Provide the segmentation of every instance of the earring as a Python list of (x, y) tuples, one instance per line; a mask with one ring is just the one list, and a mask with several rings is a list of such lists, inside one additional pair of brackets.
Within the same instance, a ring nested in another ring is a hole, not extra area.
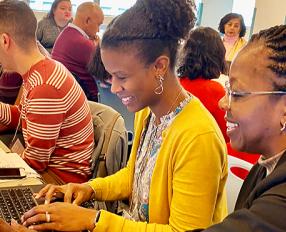
[(281, 124), (282, 127), (281, 127), (280, 131), (283, 132), (286, 128), (286, 122), (284, 122), (283, 125)]
[(158, 75), (158, 79), (159, 83), (158, 87), (155, 88), (154, 93), (158, 95), (161, 95), (163, 93), (164, 87), (163, 89), (163, 84), (164, 78), (160, 75)]

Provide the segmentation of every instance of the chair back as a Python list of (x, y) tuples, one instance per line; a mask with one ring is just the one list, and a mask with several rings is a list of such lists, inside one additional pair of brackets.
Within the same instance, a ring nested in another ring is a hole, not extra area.
[[(94, 130), (95, 146), (92, 156), (91, 162), (92, 178), (109, 176), (115, 173), (121, 169), (126, 166), (128, 157), (128, 148), (127, 131), (125, 127), (124, 121), (121, 115), (116, 111), (110, 107), (93, 101), (88, 101), (91, 112), (93, 121)], [(106, 209), (112, 212), (116, 213), (118, 208), (118, 202), (96, 202), (96, 209)]]
[(236, 170), (239, 169), (244, 169), (242, 170), (248, 171), (252, 168), (252, 164), (248, 162), (230, 155), (228, 155), (228, 178), (226, 184), (227, 197), (228, 207), (228, 213), (230, 213), (234, 211), (235, 204), (240, 190), (244, 180), (236, 174)]

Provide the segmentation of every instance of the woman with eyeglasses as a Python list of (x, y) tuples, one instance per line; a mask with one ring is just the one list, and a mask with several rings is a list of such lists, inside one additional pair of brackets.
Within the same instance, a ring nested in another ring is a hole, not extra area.
[(202, 231), (207, 232), (223, 232), (227, 231), (236, 232), (279, 232), (286, 231), (286, 216), (285, 212), (286, 208), (286, 58), (286, 25), (272, 27), (253, 35), (249, 43), (242, 50), (234, 60), (230, 70), (230, 81), (226, 85), (227, 94), (220, 102), (220, 107), (226, 111), (227, 131), (231, 143), (234, 148), (240, 151), (245, 151), (251, 153), (258, 153), (262, 154), (257, 163), (252, 169), (244, 182), (239, 194), (236, 204), (234, 212), (227, 217), (223, 222)]

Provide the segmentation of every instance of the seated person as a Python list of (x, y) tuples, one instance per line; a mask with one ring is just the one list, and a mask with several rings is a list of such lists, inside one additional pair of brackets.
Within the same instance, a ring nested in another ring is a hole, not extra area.
[[(91, 231), (153, 231), (185, 231), (190, 229), (203, 228), (219, 222), (227, 215), (225, 184), (227, 175), (226, 147), (223, 136), (216, 122), (198, 99), (185, 91), (181, 86), (174, 72), (177, 52), (180, 40), (186, 37), (195, 21), (192, 2), (179, 0), (142, 0), (136, 2), (134, 6), (127, 10), (109, 25), (103, 36), (101, 46), (101, 54), (103, 63), (106, 69), (112, 76), (112, 82), (111, 91), (117, 95), (129, 111), (136, 112), (135, 125), (135, 136), (129, 161), (126, 167), (113, 175), (103, 178), (97, 178), (88, 183), (80, 184), (72, 184), (60, 186), (49, 185), (40, 192), (39, 196), (46, 196), (48, 202), (53, 193), (59, 191), (65, 193), (66, 202), (48, 204), (39, 206), (26, 213), (23, 218), (24, 225), (39, 231), (49, 229), (71, 231), (87, 229)], [(75, 206), (80, 202), (90, 198), (101, 200), (130, 199), (130, 205), (124, 212), (122, 217), (103, 210), (99, 211)], [(32, 225), (32, 221), (42, 223)], [(75, 204), (66, 203), (71, 201)], [(97, 222), (95, 227), (95, 217)]]
[(220, 105), (223, 109), (227, 111), (226, 117), (228, 128), (228, 134), (232, 147), (240, 151), (262, 154), (257, 163), (252, 169), (244, 182), (239, 194), (236, 204), (234, 212), (227, 217), (224, 221), (205, 230), (202, 232), (223, 232), (227, 231), (236, 232), (251, 232), (255, 231), (264, 232), (277, 232), (286, 231), (286, 217), (284, 212), (286, 207), (286, 114), (285, 110), (286, 104), (286, 63), (285, 56), (286, 48), (285, 43), (286, 25), (277, 26), (261, 31), (257, 34), (253, 35), (247, 45), (238, 54), (234, 60), (230, 70), (230, 84), (226, 86), (227, 90), (226, 96), (221, 100)]
[(36, 33), (37, 39), (48, 52), (51, 52), (55, 42), (57, 38), (61, 32), (68, 24), (72, 19), (72, 5), (70, 0), (54, 0), (52, 4), (51, 8), (48, 14), (41, 20), (40, 20), (38, 24)]
[(1, 49), (5, 50), (0, 57), (0, 62), (4, 69), (12, 70), (22, 75), (23, 81), (23, 94), (19, 105), (12, 105), (0, 103), (0, 122), (10, 128), (18, 128), (21, 126), (25, 142), (25, 148), (22, 157), (30, 166), (39, 171), (51, 171), (62, 180), (65, 182), (75, 181), (76, 182), (83, 182), (88, 180), (91, 174), (90, 165), (90, 160), (94, 145), (93, 125), (90, 110), (85, 96), (82, 90), (71, 74), (67, 70), (63, 65), (42, 55), (37, 46), (35, 35), (37, 25), (36, 18), (33, 12), (24, 2), (15, 0), (11, 1), (8, 0), (0, 2), (0, 25), (1, 43), (6, 44)]
[(81, 86), (87, 96), (88, 100), (97, 101), (97, 97), (98, 91), (95, 79), (88, 73), (87, 66), (92, 54), (95, 49), (97, 41), (96, 42), (97, 37), (96, 34), (99, 30), (99, 27), (102, 23), (104, 18), (103, 13), (99, 6), (95, 3), (89, 2), (81, 3), (77, 9), (74, 21), (67, 26), (59, 36), (55, 43), (54, 47), (52, 51), (52, 58), (60, 62), (65, 65), (68, 70), (73, 73), (76, 79)]
[(215, 118), (223, 134), (226, 142), (230, 140), (226, 134), (226, 124), (224, 118), (225, 113), (218, 105), (219, 100), (225, 95), (225, 91), (222, 85), (217, 82), (212, 80), (219, 78), (220, 74), (226, 72), (225, 53), (225, 49), (218, 32), (211, 28), (207, 27), (199, 27), (192, 31), (191, 32), (182, 50), (182, 59), (177, 71), (180, 78), (180, 82), (185, 89), (200, 99), (204, 105)]
[[(227, 94), (220, 102), (220, 106), (227, 111), (228, 136), (233, 147), (237, 150), (263, 154), (256, 165), (252, 168), (240, 191), (237, 201), (235, 211), (228, 216), (223, 221), (204, 230), (195, 229), (191, 231), (216, 232), (251, 232), (255, 231), (264, 232), (279, 232), (286, 231), (286, 217), (284, 212), (286, 207), (286, 116), (285, 111), (286, 103), (285, 99), (286, 75), (286, 64), (284, 56), (286, 50), (285, 43), (286, 25), (269, 28), (253, 35), (249, 43), (239, 52), (230, 69), (230, 85), (226, 86)], [(93, 221), (93, 217), (90, 216), (90, 220), (78, 220), (74, 224), (69, 223), (76, 217), (68, 213), (77, 208), (72, 204), (59, 203), (40, 206), (26, 213), (23, 218), (24, 225), (30, 225), (35, 221), (46, 221), (45, 212), (50, 215), (51, 223), (45, 223), (41, 225), (32, 225), (36, 229), (53, 228), (57, 225), (68, 230), (87, 228), (89, 223), (89, 229), (95, 227), (101, 231), (125, 231), (120, 228), (113, 229), (112, 223), (103, 223), (102, 216), (106, 218), (106, 213), (97, 215), (97, 220)], [(72, 197), (71, 193), (76, 191), (75, 204), (87, 198), (85, 191), (89, 192), (90, 196), (99, 194), (92, 192), (87, 185), (75, 185), (67, 187), (60, 187), (46, 189), (40, 195), (46, 193), (49, 199), (55, 190), (66, 192), (66, 200), (70, 201)], [(77, 214), (91, 215), (84, 209), (78, 207)], [(32, 231), (14, 223), (12, 227), (24, 231)], [(143, 224), (145, 231), (149, 231), (148, 224)], [(126, 225), (127, 221), (121, 220), (122, 225)], [(151, 227), (150, 231), (157, 231)], [(160, 208), (161, 214), (165, 212)], [(7, 224), (2, 226), (7, 228)], [(132, 231), (136, 231), (135, 226)], [(159, 196), (163, 198), (164, 194)]]

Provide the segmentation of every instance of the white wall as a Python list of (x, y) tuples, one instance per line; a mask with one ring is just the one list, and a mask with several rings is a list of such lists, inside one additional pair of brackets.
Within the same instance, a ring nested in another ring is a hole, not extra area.
[(261, 30), (264, 29), (271, 27), (271, 26), (283, 24), (285, 23), (286, 9), (286, 0), (256, 0), (256, 9), (257, 7), (256, 15), (253, 32), (256, 33)]
[(226, 14), (232, 12), (233, 0), (202, 0), (203, 6), (202, 18), (201, 22), (201, 26), (206, 26), (211, 27), (215, 29), (217, 29), (221, 18)]

